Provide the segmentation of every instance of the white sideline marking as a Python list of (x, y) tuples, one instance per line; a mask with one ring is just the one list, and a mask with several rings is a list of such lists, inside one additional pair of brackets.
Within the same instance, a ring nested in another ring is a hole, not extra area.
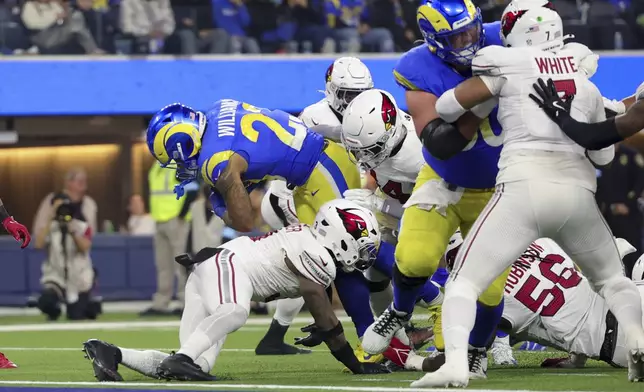
[[(58, 382), (36, 381), (0, 381), (0, 385), (32, 385), (55, 386), (105, 386), (112, 385), (120, 387), (152, 387), (175, 388), (183, 388), (188, 387), (192, 388), (215, 389), (251, 389), (255, 390), (259, 389), (270, 390), (313, 390), (336, 391), (377, 392), (444, 392), (446, 389), (438, 389), (387, 387), (374, 387), (324, 386), (302, 385), (277, 385), (255, 384), (230, 384), (208, 383), (162, 383), (140, 382), (120, 382), (116, 383), (108, 382)], [(508, 392), (508, 390), (480, 389), (469, 389), (469, 391), (476, 392)], [(548, 391), (518, 390), (513, 392), (550, 392)], [(567, 391), (570, 392), (585, 392), (583, 391)], [(385, 378), (380, 381), (387, 381)]]

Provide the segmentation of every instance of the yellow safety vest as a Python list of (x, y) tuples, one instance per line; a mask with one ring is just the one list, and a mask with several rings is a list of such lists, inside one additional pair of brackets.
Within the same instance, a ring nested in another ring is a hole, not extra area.
[[(156, 222), (166, 222), (179, 216), (185, 200), (185, 195), (177, 201), (174, 191), (175, 185), (179, 184), (175, 176), (176, 171), (171, 169), (164, 169), (155, 163), (149, 171), (148, 178), (150, 194), (150, 214)], [(185, 218), (190, 221), (191, 215), (189, 211)]]

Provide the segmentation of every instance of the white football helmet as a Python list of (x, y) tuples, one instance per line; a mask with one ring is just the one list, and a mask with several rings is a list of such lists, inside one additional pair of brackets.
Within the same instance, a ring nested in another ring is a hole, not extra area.
[(644, 255), (643, 255), (638, 258), (638, 259), (634, 265), (631, 276), (632, 281), (643, 281), (644, 279)]
[(373, 169), (390, 157), (393, 149), (403, 140), (406, 131), (403, 125), (402, 115), (392, 95), (382, 89), (372, 89), (361, 93), (351, 101), (344, 113), (342, 124), (341, 141), (349, 153), (351, 160), (355, 157), (355, 161), (367, 169)]
[(353, 57), (342, 57), (337, 59), (328, 68), (326, 74), (325, 96), (328, 103), (335, 111), (342, 115), (346, 107), (357, 95), (366, 90), (373, 88), (374, 85), (370, 71), (360, 59)]
[(317, 213), (313, 226), (313, 231), (320, 243), (328, 249), (345, 272), (350, 272), (356, 269), (364, 271), (374, 264), (379, 247), (381, 236), (378, 223), (374, 214), (370, 211), (348, 200), (338, 199), (324, 204)]
[(509, 47), (524, 47), (528, 46), (537, 47), (545, 51), (557, 51), (564, 46), (563, 24), (561, 18), (550, 1), (544, 0), (514, 0), (504, 10), (501, 20), (501, 36), (504, 46)]

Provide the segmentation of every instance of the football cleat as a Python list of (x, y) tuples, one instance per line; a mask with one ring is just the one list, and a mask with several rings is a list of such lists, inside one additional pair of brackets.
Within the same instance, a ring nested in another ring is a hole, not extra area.
[(526, 351), (545, 351), (546, 347), (537, 343), (533, 342), (525, 341), (527, 342), (524, 342), (520, 345), (519, 350)]
[(405, 327), (411, 318), (411, 314), (397, 311), (391, 306), (382, 313), (374, 323), (369, 326), (362, 339), (362, 345), (366, 352), (373, 354), (379, 354), (385, 351), (389, 346), (392, 339), (398, 331)]
[(85, 358), (89, 359), (92, 363), (95, 377), (100, 382), (108, 381), (112, 382), (119, 381), (123, 381), (122, 377), (118, 372), (118, 367), (120, 354), (120, 350), (114, 345), (95, 339), (91, 339), (83, 343), (83, 351), (85, 354)]
[(18, 366), (7, 358), (3, 353), (0, 353), (0, 369), (8, 369), (17, 368)]
[(469, 379), (486, 379), (487, 377), (488, 360), (487, 353), (485, 348), (475, 348), (470, 345), (468, 353)]
[(156, 372), (158, 377), (161, 379), (183, 381), (216, 381), (216, 377), (204, 372), (192, 359), (185, 355), (181, 354), (173, 354), (164, 359), (159, 365)]
[(412, 382), (410, 386), (413, 388), (423, 388), (440, 387), (444, 388), (449, 387), (460, 387), (462, 388), (467, 387), (469, 381), (467, 369), (463, 367), (459, 367), (447, 363), (434, 372), (425, 374), (422, 378), (416, 381)]
[(496, 365), (505, 366), (515, 366), (518, 364), (516, 359), (514, 357), (512, 348), (509, 343), (509, 336), (502, 338), (497, 338), (495, 339), (491, 349), (491, 352), (493, 360)]

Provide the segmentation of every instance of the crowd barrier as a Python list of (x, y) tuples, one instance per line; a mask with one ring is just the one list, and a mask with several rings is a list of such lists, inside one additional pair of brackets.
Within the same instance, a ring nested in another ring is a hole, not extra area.
[[(296, 113), (309, 104), (322, 98), (325, 81), (325, 71), (334, 58), (319, 56), (270, 56), (256, 57), (244, 56), (173, 58), (165, 57), (131, 58), (116, 56), (103, 58), (89, 57), (17, 57), (5, 58), (0, 63), (0, 116), (97, 115), (136, 115), (151, 114), (171, 102), (181, 102), (202, 110), (207, 109), (212, 102), (222, 98), (233, 98), (259, 106)], [(638, 52), (602, 53), (599, 69), (593, 80), (607, 98), (617, 99), (632, 95), (641, 81), (637, 71), (644, 68), (644, 54)], [(404, 108), (403, 90), (395, 85), (391, 72), (399, 55), (361, 55), (370, 69), (376, 86), (392, 92)]]
[[(156, 271), (154, 261), (153, 237), (139, 237), (120, 235), (104, 235), (98, 234), (94, 238), (91, 254), (93, 264), (98, 273), (98, 286), (95, 293), (104, 297), (105, 300), (150, 300), (156, 288)], [(23, 250), (18, 245), (13, 238), (6, 236), (0, 236), (0, 290), (0, 305), (20, 306), (26, 304), (27, 297), (40, 291), (41, 266), (46, 257), (44, 251), (35, 249), (31, 246)]]

